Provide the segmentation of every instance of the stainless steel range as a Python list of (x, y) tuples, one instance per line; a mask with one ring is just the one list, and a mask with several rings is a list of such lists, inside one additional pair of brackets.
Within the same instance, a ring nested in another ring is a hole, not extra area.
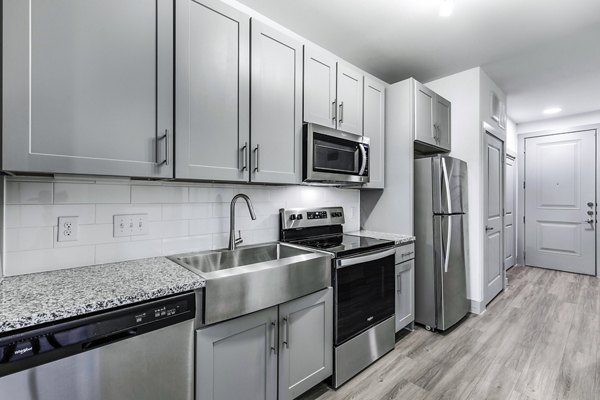
[(394, 242), (372, 238), (343, 234), (344, 212), (342, 207), (325, 207), (310, 209), (280, 209), (281, 241), (330, 253), (334, 256), (332, 263), (332, 285), (334, 289), (334, 371), (332, 381), (333, 388), (337, 388), (383, 355), (393, 349), (395, 341), (395, 326), (394, 322), (395, 302), (395, 251)]

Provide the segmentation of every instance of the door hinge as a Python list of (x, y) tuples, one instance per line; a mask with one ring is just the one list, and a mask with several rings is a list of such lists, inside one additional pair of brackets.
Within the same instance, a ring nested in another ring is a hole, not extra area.
[(525, 216), (523, 216), (523, 223), (525, 223)]
[(523, 189), (527, 188), (526, 187), (526, 184), (524, 180), (523, 185)]

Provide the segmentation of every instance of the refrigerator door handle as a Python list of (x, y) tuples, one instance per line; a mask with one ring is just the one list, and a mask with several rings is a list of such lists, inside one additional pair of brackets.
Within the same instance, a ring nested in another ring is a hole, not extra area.
[(448, 216), (448, 228), (447, 239), (444, 257), (444, 272), (447, 273), (448, 271), (449, 257), (450, 253), (450, 249), (452, 238), (452, 216)]
[(449, 179), (445, 158), (441, 158), (442, 171), (443, 171), (444, 186), (446, 194), (446, 198), (448, 210), (447, 214), (452, 214), (452, 205), (450, 193), (449, 183)]

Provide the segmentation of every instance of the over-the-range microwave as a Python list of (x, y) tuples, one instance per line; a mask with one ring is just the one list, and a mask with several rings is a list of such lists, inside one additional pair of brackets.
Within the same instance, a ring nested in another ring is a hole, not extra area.
[(369, 138), (310, 123), (303, 125), (303, 181), (307, 183), (338, 184), (363, 184), (369, 182)]

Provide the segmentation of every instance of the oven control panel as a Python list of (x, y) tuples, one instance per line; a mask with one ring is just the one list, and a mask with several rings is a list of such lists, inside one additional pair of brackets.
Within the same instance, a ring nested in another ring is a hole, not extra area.
[(334, 225), (341, 225), (345, 223), (344, 212), (343, 207), (322, 207), (320, 208), (312, 208), (308, 209), (304, 208), (290, 209), (280, 209), (281, 225), (282, 229), (293, 229), (311, 227)]

